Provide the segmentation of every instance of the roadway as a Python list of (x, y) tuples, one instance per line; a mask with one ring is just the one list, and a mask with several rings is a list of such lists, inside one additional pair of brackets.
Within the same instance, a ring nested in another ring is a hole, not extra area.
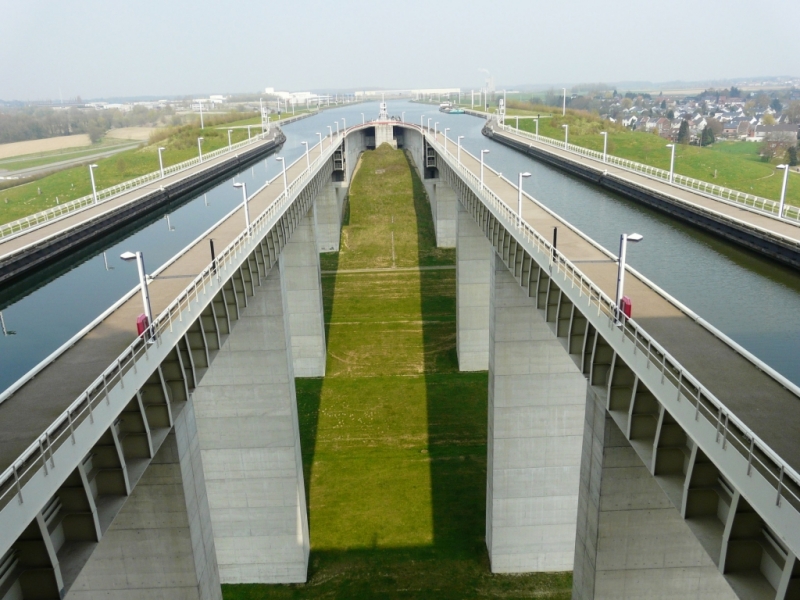
[[(628, 272), (625, 282), (625, 294), (633, 300), (633, 318), (676, 359), (753, 431), (796, 470), (800, 467), (800, 446), (797, 442), (797, 433), (800, 429), (800, 400), (797, 395), (677, 307), (640, 278)], [(523, 219), (543, 236), (550, 239), (554, 227), (558, 227), (558, 250), (581, 270), (612, 299), (616, 294), (617, 262), (562, 220), (532, 201), (523, 201)], [(518, 193), (516, 187), (486, 167), (484, 173), (485, 184), (516, 212)], [(462, 163), (479, 178), (480, 161), (462, 150)], [(455, 144), (448, 140), (448, 154), (455, 150)], [(437, 133), (438, 142), (444, 144), (443, 134)], [(800, 228), (790, 226), (798, 235)], [(770, 218), (778, 226), (785, 225)], [(753, 216), (749, 211), (740, 211)]]

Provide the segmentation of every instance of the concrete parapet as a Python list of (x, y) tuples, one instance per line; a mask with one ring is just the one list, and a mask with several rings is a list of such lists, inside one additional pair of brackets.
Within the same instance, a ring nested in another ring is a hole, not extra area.
[(738, 598), (680, 514), (657, 483), (606, 410), (604, 402), (591, 388), (587, 391), (583, 446), (573, 591), (573, 599), (682, 599), (695, 598), (731, 599)]
[(480, 371), (488, 369), (489, 353), (489, 302), (492, 261), (492, 250), (491, 245), (470, 214), (457, 201), (456, 262), (457, 351), (460, 371)]
[(283, 270), (274, 267), (242, 313), (240, 320), (222, 347), (194, 393), (201, 448), (221, 581), (225, 583), (289, 583), (306, 581), (309, 549), (308, 526), (301, 456), (289, 319), (281, 281)]
[(321, 377), (325, 375), (326, 357), (326, 348), (320, 264), (316, 233), (315, 212), (314, 207), (301, 221), (280, 256), (281, 279), (286, 310), (288, 318), (294, 374), (298, 377)]
[(221, 590), (193, 404), (190, 400), (175, 420), (175, 429), (169, 434), (120, 512), (81, 571), (66, 597), (72, 600), (101, 598), (132, 600), (156, 598), (166, 600), (221, 600)]
[(572, 569), (574, 556), (581, 446), (585, 407), (586, 381), (536, 307), (493, 250), (490, 286), (487, 499), (486, 540), (493, 572), (563, 571)]

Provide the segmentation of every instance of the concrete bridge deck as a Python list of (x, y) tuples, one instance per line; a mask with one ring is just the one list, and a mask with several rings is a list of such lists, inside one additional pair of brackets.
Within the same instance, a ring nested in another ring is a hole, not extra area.
[(780, 219), (775, 215), (732, 201), (721, 199), (627, 169), (547, 143), (537, 141), (531, 136), (518, 133), (508, 126), (504, 127), (491, 120), (484, 131), (500, 142), (515, 148), (610, 190), (643, 202), (657, 209), (721, 235), (729, 240), (769, 256), (796, 268), (800, 268), (800, 222), (786, 219)]
[[(136, 337), (136, 318), (143, 312), (140, 294), (133, 294), (90, 331), (0, 405), (0, 470), (5, 470), (81, 394)], [(217, 250), (223, 249), (245, 229), (243, 209), (238, 207), (157, 273), (149, 288), (153, 315), (159, 315), (211, 261), (209, 240), (213, 239)], [(251, 220), (271, 205), (283, 191), (282, 175), (278, 174), (270, 184), (251, 197), (249, 203)], [(286, 170), (289, 183), (305, 169), (305, 158), (303, 157)], [(85, 213), (74, 215), (75, 223), (88, 217)], [(331, 142), (327, 136), (322, 143), (326, 149)], [(100, 205), (96, 210), (105, 210), (105, 205)], [(40, 235), (38, 229), (29, 235)], [(67, 227), (59, 222), (54, 227)], [(137, 189), (133, 195), (143, 193)]]
[[(797, 443), (797, 433), (800, 429), (800, 400), (795, 392), (782, 384), (699, 322), (695, 316), (685, 312), (637, 274), (633, 273), (626, 277), (625, 292), (633, 301), (633, 319), (658, 341), (699, 380), (795, 469), (800, 469), (800, 447)], [(613, 297), (616, 289), (617, 266), (615, 258), (595, 245), (557, 216), (537, 203), (524, 199), (523, 204), (523, 219), (546, 237), (558, 226), (558, 250), (578, 267), (609, 296)], [(517, 204), (517, 187), (486, 166), (484, 176), (485, 184), (514, 210)], [(477, 176), (480, 172), (480, 162), (462, 150), (461, 162)], [(761, 217), (797, 236), (800, 242), (800, 228), (765, 217)], [(448, 140), (448, 152), (452, 153), (456, 146), (453, 140)], [(731, 209), (755, 217), (760, 216), (740, 209)], [(437, 133), (437, 142), (444, 144), (443, 134)], [(645, 184), (653, 184), (652, 180), (644, 180)]]

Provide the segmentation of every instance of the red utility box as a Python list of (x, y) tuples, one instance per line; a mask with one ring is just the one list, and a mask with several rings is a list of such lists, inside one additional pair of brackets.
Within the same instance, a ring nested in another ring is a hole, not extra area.
[(622, 296), (620, 303), (620, 307), (623, 313), (627, 318), (631, 318), (632, 310), (632, 302), (630, 298), (626, 296)]
[(149, 327), (149, 322), (147, 316), (144, 314), (140, 314), (137, 318), (136, 323), (137, 329), (137, 333), (140, 337)]

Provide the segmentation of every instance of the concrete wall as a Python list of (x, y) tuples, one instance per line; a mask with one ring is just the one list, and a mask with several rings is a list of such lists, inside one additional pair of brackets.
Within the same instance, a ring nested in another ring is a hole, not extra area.
[(318, 252), (334, 252), (339, 251), (342, 216), (341, 203), (338, 198), (337, 189), (333, 183), (329, 183), (319, 193), (314, 202), (315, 206), (314, 211), (316, 217)]
[(306, 581), (309, 541), (288, 314), (281, 281), (283, 274), (280, 268), (273, 268), (247, 307), (194, 393), (199, 435), (221, 580), (225, 583), (285, 583)]
[(493, 266), (491, 244), (469, 213), (457, 201), (456, 266), (457, 351), (460, 371), (480, 371), (488, 369), (489, 353), (489, 305), (491, 270)]
[(325, 375), (326, 357), (326, 348), (319, 252), (316, 234), (315, 211), (313, 207), (310, 212), (302, 219), (279, 258), (284, 298), (287, 306), (294, 374), (297, 377), (321, 377)]
[(444, 248), (452, 248), (456, 246), (456, 228), (457, 210), (456, 206), (458, 203), (455, 191), (444, 181), (439, 179), (428, 179), (423, 181), (430, 203), (434, 223), (437, 247)]
[(573, 596), (575, 600), (593, 598), (614, 600), (647, 598), (658, 599), (733, 599), (737, 597), (681, 516), (644, 465), (593, 390), (588, 389), (586, 399), (586, 414), (582, 454), (579, 511), (575, 557)]
[(487, 498), (486, 538), (492, 572), (564, 571), (573, 568), (580, 463), (587, 382), (535, 306), (496, 254), (492, 251), (490, 314)]
[(189, 401), (175, 420), (175, 425), (118, 515), (99, 543), (67, 595), (70, 600), (86, 600), (100, 598), (132, 600), (146, 599), (205, 600), (221, 599), (221, 591), (193, 403)]

